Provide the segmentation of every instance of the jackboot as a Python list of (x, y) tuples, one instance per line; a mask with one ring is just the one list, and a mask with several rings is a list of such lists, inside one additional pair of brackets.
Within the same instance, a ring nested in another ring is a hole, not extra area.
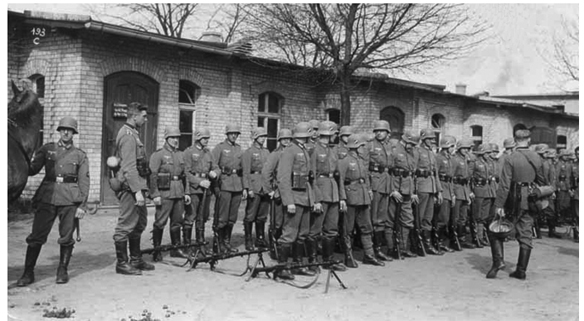
[(345, 265), (349, 268), (356, 268), (359, 266), (358, 265), (353, 256), (353, 252), (352, 247), (353, 241), (351, 236), (349, 235), (345, 235), (342, 240), (344, 243), (343, 247), (345, 256)]
[(454, 252), (454, 250), (447, 246), (444, 243), (447, 237), (447, 233), (446, 226), (439, 228), (438, 233), (438, 246), (441, 251), (445, 252), (450, 253)]
[(129, 238), (128, 242), (129, 244), (130, 265), (137, 269), (142, 270), (150, 271), (155, 269), (154, 265), (148, 263), (143, 260), (140, 247), (141, 240), (139, 235), (138, 237)]
[(395, 246), (394, 237), (394, 230), (391, 228), (386, 228), (384, 231), (384, 235), (383, 235), (386, 241), (387, 245), (387, 255), (388, 257), (397, 258)]
[(361, 242), (363, 246), (364, 255), (363, 258), (363, 264), (368, 264), (378, 266), (384, 266), (385, 264), (381, 261), (376, 258), (375, 253), (373, 249), (373, 244), (371, 236), (371, 234), (367, 234), (361, 233)]
[(68, 283), (69, 280), (68, 271), (67, 271), (71, 256), (72, 255), (73, 245), (65, 246), (61, 245), (60, 250), (60, 258), (59, 265), (57, 270), (56, 283), (59, 284), (63, 284)]
[(231, 237), (233, 229), (233, 225), (229, 224), (225, 226), (224, 225), (222, 237), (223, 244), (222, 242), (224, 252), (227, 253), (236, 253), (239, 251), (231, 246)]
[(244, 231), (245, 247), (246, 251), (252, 251), (254, 250), (252, 233), (253, 223), (254, 222), (244, 222)]
[(192, 244), (192, 226), (184, 225), (182, 228), (183, 244), (188, 245)]
[(532, 249), (520, 247), (520, 251), (519, 253), (517, 266), (515, 271), (508, 276), (522, 280), (526, 280), (526, 270), (529, 262), (531, 250)]
[(472, 242), (469, 235), (467, 235), (466, 228), (464, 225), (458, 225), (457, 227), (458, 231), (459, 243), (460, 243), (462, 248), (473, 249), (477, 248), (476, 247)]
[(556, 228), (556, 224), (555, 219), (550, 219), (552, 218), (548, 219), (548, 237), (553, 238), (562, 238), (562, 236), (556, 233), (555, 228)]
[[(161, 229), (154, 227), (152, 231), (152, 233), (153, 247), (156, 248), (161, 246), (162, 239), (163, 233), (163, 229)], [(158, 262), (162, 261), (162, 252), (160, 251), (154, 251), (152, 255), (153, 255), (153, 260), (154, 262)]]
[(402, 257), (416, 258), (417, 256), (418, 255), (410, 251), (410, 234), (411, 228), (401, 227), (402, 231), (401, 236), (401, 248), (400, 250), (402, 254)]
[(127, 254), (128, 247), (128, 241), (122, 241), (120, 242), (115, 242), (116, 255), (117, 259), (116, 269), (116, 273), (126, 275), (140, 275), (142, 274), (141, 270), (137, 269), (128, 263), (128, 252)]
[(426, 249), (426, 253), (434, 255), (443, 255), (444, 253), (438, 250), (432, 245), (431, 240), (431, 231), (429, 231), (423, 230), (423, 242)]
[[(336, 237), (323, 237), (322, 240), (323, 256), (323, 261), (330, 262), (334, 260), (334, 252), (336, 240)], [(331, 269), (334, 271), (346, 271), (347, 267), (341, 263), (337, 263), (322, 267), (325, 269)]]
[(491, 269), (487, 272), (486, 278), (491, 279), (496, 278), (497, 272), (505, 268), (504, 258), (503, 241), (495, 237), (491, 237), (490, 242), (491, 251), (492, 257), (492, 265)]
[(255, 223), (256, 233), (255, 246), (258, 248), (267, 248), (267, 243), (265, 239), (265, 222), (263, 221), (256, 221)]
[(385, 261), (393, 261), (393, 259), (382, 252), (382, 244), (384, 237), (384, 231), (375, 231), (373, 235), (373, 247), (375, 255), (378, 260)]
[[(278, 263), (283, 264), (285, 264), (287, 268), (289, 266), (288, 262), (288, 258), (290, 257), (292, 250), (292, 244), (288, 243), (283, 243), (285, 244), (280, 244), (278, 247)], [(288, 280), (294, 280), (294, 276), (288, 268), (281, 270), (273, 277), (277, 277), (281, 279)]]
[(213, 254), (221, 254), (225, 252), (224, 245), (223, 247), (224, 242), (223, 237), (224, 239), (224, 228), (213, 227), (214, 231), (214, 234), (212, 242), (213, 242), (212, 246), (212, 250)]
[(489, 244), (486, 240), (486, 232), (485, 225), (482, 223), (477, 223), (478, 238), (481, 245), (485, 247), (488, 246), (489, 246)]
[(21, 287), (26, 286), (35, 282), (34, 269), (36, 262), (41, 250), (42, 246), (34, 246), (28, 245), (25, 258), (25, 263), (23, 275), (21, 277), (17, 282), (17, 286)]
[[(306, 255), (308, 259), (308, 263), (317, 263), (317, 240), (313, 239), (306, 239), (305, 244), (306, 251)], [(318, 266), (310, 266), (312, 267), (308, 267), (308, 270), (312, 272), (316, 273), (320, 270)]]
[(453, 250), (458, 251), (462, 251), (462, 247), (460, 241), (460, 235), (458, 234), (457, 227), (455, 226), (451, 226), (450, 229), (451, 229), (450, 242), (450, 246)]
[[(180, 228), (178, 229), (170, 230), (171, 245), (175, 246), (179, 246), (181, 245), (181, 241)], [(188, 258), (188, 256), (181, 247), (178, 249), (174, 249), (170, 251), (170, 257), (181, 258)]]
[[(305, 244), (304, 242), (297, 241), (293, 243), (292, 248), (293, 263), (297, 265), (302, 264), (304, 255), (305, 253)], [(296, 275), (314, 276), (315, 272), (311, 271), (304, 267), (300, 268), (293, 268), (291, 272)]]
[(471, 239), (471, 243), (475, 245), (477, 249), (478, 248), (482, 248), (484, 247), (481, 241), (482, 231), (480, 227), (480, 224), (476, 223), (475, 224), (475, 231), (472, 230), (472, 225), (471, 228), (470, 235)]

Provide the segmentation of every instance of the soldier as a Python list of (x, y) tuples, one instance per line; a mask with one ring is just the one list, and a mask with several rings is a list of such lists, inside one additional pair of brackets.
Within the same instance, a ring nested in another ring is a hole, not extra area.
[[(502, 165), (499, 161), (499, 154), (500, 152), (498, 144), (492, 143), (490, 145), (491, 150), (490, 154), (487, 158), (489, 162), (491, 175), (490, 176), (490, 186), (493, 192), (493, 195), (496, 195), (496, 191), (498, 188), (500, 181), (500, 176), (502, 169)], [(495, 213), (494, 201), (495, 199), (491, 197), (491, 203), (489, 215), (493, 216)], [(485, 236), (488, 241), (488, 237), (485, 232)]]
[[(462, 250), (455, 241), (450, 241), (450, 247), (444, 245), (443, 241), (447, 238), (447, 229), (450, 225), (453, 232), (456, 225), (456, 219), (453, 215), (452, 207), (454, 206), (456, 200), (456, 196), (454, 192), (454, 187), (452, 183), (453, 171), (453, 165), (452, 156), (455, 150), (456, 140), (453, 136), (449, 136), (445, 135), (440, 141), (440, 146), (441, 150), (436, 156), (436, 160), (438, 176), (443, 192), (443, 198), (442, 202), (439, 206), (438, 214), (436, 219), (439, 239), (438, 243), (441, 250), (448, 252), (453, 252), (452, 248), (458, 251)], [(456, 233), (452, 233), (454, 238)]]
[[(376, 258), (382, 261), (393, 261), (390, 256), (394, 246), (393, 239), (393, 226), (390, 220), (388, 207), (391, 188), (391, 180), (389, 172), (390, 168), (391, 148), (388, 143), (387, 138), (390, 132), (390, 127), (388, 122), (384, 120), (379, 120), (374, 122), (373, 132), (375, 137), (366, 147), (368, 158), (364, 160), (368, 163), (368, 167), (373, 194), (371, 202), (371, 220), (374, 228), (373, 241), (373, 246)], [(381, 248), (384, 238), (388, 246), (388, 255), (384, 254)], [(365, 146), (366, 142), (363, 134), (360, 140)]]
[[(553, 197), (549, 197), (542, 201), (545, 205), (542, 208), (538, 216), (542, 219), (546, 219), (548, 227), (548, 236), (551, 238), (560, 238), (562, 237), (555, 232), (556, 222), (556, 215), (552, 205)], [(535, 147), (535, 151), (540, 157), (542, 161), (543, 169), (543, 175), (546, 181), (552, 183), (550, 184), (555, 184), (555, 179), (553, 167), (550, 160), (546, 156), (549, 149), (547, 144), (540, 144)], [(539, 235), (540, 233), (538, 230), (537, 232)]]
[(255, 246), (263, 248), (267, 246), (265, 239), (265, 224), (269, 210), (270, 198), (263, 187), (261, 174), (263, 167), (267, 160), (269, 151), (263, 147), (267, 136), (267, 132), (265, 128), (260, 127), (252, 131), (252, 136), (253, 142), (251, 147), (244, 152), (242, 156), (243, 180), (243, 187), (247, 194), (247, 201), (244, 220), (245, 248), (249, 251), (254, 249), (254, 242), (252, 242), (252, 227), (255, 221), (256, 236), (255, 241)]
[(475, 245), (479, 248), (489, 245), (485, 240), (485, 221), (489, 215), (495, 196), (496, 190), (493, 189), (491, 183), (493, 175), (495, 169), (490, 160), (489, 155), (492, 151), (489, 144), (480, 144), (476, 152), (477, 156), (476, 160), (472, 163), (469, 169), (471, 173), (471, 188), (475, 196), (472, 205), (472, 217), (471, 221), (475, 225), (471, 227), (476, 235), (476, 241)]
[[(502, 217), (506, 216), (504, 208), (505, 202), (508, 197), (512, 199), (513, 207), (509, 213), (513, 216), (514, 227), (513, 231), (519, 243), (520, 249), (516, 271), (512, 272), (510, 276), (522, 280), (526, 278), (526, 270), (529, 260), (532, 246), (532, 232), (533, 220), (530, 209), (534, 206), (532, 197), (526, 197), (533, 192), (534, 183), (541, 186), (545, 184), (542, 161), (535, 152), (529, 150), (530, 134), (529, 130), (519, 130), (514, 134), (517, 145), (516, 151), (505, 159), (500, 182), (495, 203), (496, 211), (496, 217), (489, 217), (489, 222), (498, 216)], [(489, 232), (491, 240), (491, 247), (493, 263), (491, 270), (487, 274), (486, 278), (495, 278), (498, 270), (504, 268), (503, 247), (502, 239)]]
[(196, 233), (195, 238), (198, 245), (204, 244), (205, 240), (204, 230), (205, 224), (209, 217), (211, 192), (211, 180), (217, 179), (219, 169), (209, 149), (207, 148), (210, 137), (210, 131), (205, 128), (198, 128), (194, 134), (194, 144), (184, 151), (184, 156), (185, 166), (191, 201), (190, 205), (186, 206), (183, 227), (183, 242), (191, 245), (193, 222), (194, 224)]
[[(279, 263), (286, 263), (292, 252), (294, 262), (299, 263), (303, 255), (305, 241), (309, 233), (310, 215), (315, 199), (312, 184), (311, 158), (305, 146), (312, 135), (312, 126), (306, 122), (300, 122), (295, 126), (293, 143), (283, 150), (277, 169), (277, 181), (282, 200), (282, 204), (286, 209), (282, 233), (278, 241), (279, 247)], [(293, 274), (306, 275), (314, 275), (314, 273), (304, 268), (293, 270)], [(288, 270), (284, 270), (278, 277), (285, 279), (292, 279), (293, 277)]]
[(348, 137), (346, 146), (349, 150), (348, 155), (339, 162), (339, 177), (340, 207), (341, 211), (345, 212), (344, 217), (344, 233), (343, 237), (345, 245), (345, 263), (347, 267), (353, 268), (357, 268), (358, 266), (353, 257), (352, 250), (352, 244), (353, 230), (355, 222), (361, 231), (361, 237), (364, 253), (363, 260), (363, 264), (369, 264), (379, 266), (384, 266), (384, 263), (378, 260), (375, 256), (371, 236), (373, 230), (369, 208), (373, 193), (370, 187), (368, 174), (365, 163), (357, 154), (357, 149), (361, 146), (365, 144), (358, 135), (353, 134)]
[(230, 243), (233, 227), (237, 219), (238, 209), (241, 203), (242, 198), (247, 198), (247, 191), (243, 190), (241, 157), (242, 155), (241, 146), (236, 142), (241, 132), (239, 126), (231, 124), (226, 126), (225, 134), (227, 139), (220, 143), (212, 150), (213, 159), (215, 159), (221, 171), (215, 191), (216, 201), (214, 215), (218, 215), (217, 226), (212, 227), (217, 231), (219, 243), (226, 252), (231, 253), (238, 251), (232, 248)]
[(572, 206), (575, 218), (573, 230), (574, 236), (574, 241), (578, 243), (579, 241), (579, 146), (574, 149), (574, 159), (572, 165), (572, 198), (573, 196)]
[(462, 139), (456, 145), (457, 151), (453, 158), (453, 162), (454, 166), (453, 171), (453, 182), (456, 199), (453, 209), (453, 216), (457, 225), (457, 233), (462, 247), (471, 249), (475, 248), (471, 240), (467, 238), (466, 225), (468, 218), (468, 208), (474, 198), (474, 194), (471, 192), (470, 185), (471, 172), (469, 168), (469, 155), (470, 149), (473, 144), (472, 140), (468, 139)]
[[(282, 201), (277, 184), (277, 169), (281, 155), (284, 149), (291, 144), (292, 138), (292, 132), (288, 129), (284, 128), (279, 130), (277, 138), (279, 145), (276, 149), (269, 154), (266, 162), (262, 169), (262, 175), (263, 187), (272, 201), (272, 206), (276, 207), (272, 211), (275, 217), (270, 218), (270, 243), (278, 239), (282, 233), (282, 227), (284, 219), (284, 210), (282, 207)], [(275, 244), (270, 244), (270, 253), (272, 258), (277, 260), (278, 259), (274, 248)]]
[(340, 160), (347, 156), (348, 150), (346, 146), (348, 139), (349, 136), (354, 133), (354, 130), (352, 126), (343, 126), (340, 128), (339, 137), (339, 143), (337, 149), (339, 161)]
[(442, 255), (445, 253), (439, 248), (437, 249), (432, 245), (431, 238), (435, 201), (439, 206), (443, 201), (443, 190), (438, 176), (436, 156), (432, 150), (435, 144), (436, 137), (434, 131), (429, 128), (421, 130), (420, 135), (421, 142), (417, 150), (419, 154), (419, 159), (416, 174), (416, 188), (419, 199), (419, 212), (424, 245), (427, 253), (435, 255)]
[[(181, 134), (179, 128), (166, 128), (164, 134), (165, 143), (163, 147), (159, 149), (151, 155), (149, 164), (151, 172), (150, 182), (151, 186), (151, 196), (156, 207), (155, 217), (155, 221), (153, 225), (153, 246), (158, 248), (161, 244), (164, 227), (170, 217), (170, 226), (169, 230), (172, 245), (177, 246), (181, 245), (181, 228), (183, 224), (183, 214), (185, 211), (185, 205), (190, 205), (189, 184), (185, 184), (186, 170), (184, 155), (178, 148), (179, 139)], [(187, 258), (189, 256), (181, 249), (174, 249), (169, 252), (171, 257)], [(153, 255), (153, 260), (157, 262), (162, 260), (162, 252), (156, 251)]]
[(306, 143), (306, 147), (310, 155), (312, 155), (312, 153), (317, 142), (318, 138), (318, 131), (320, 123), (318, 120), (310, 120), (309, 123), (311, 127), (312, 132), (312, 136), (309, 139), (307, 145)]
[(572, 188), (571, 184), (572, 170), (572, 165), (569, 161), (569, 152), (562, 148), (559, 155), (559, 160), (555, 167), (556, 167), (557, 179), (556, 185), (557, 189), (557, 205), (556, 212), (561, 223), (565, 223), (570, 220), (570, 200), (570, 191)]
[[(410, 231), (414, 226), (414, 220), (412, 207), (412, 203), (418, 204), (419, 200), (416, 191), (416, 186), (414, 177), (418, 162), (418, 154), (415, 148), (420, 138), (409, 132), (405, 132), (402, 136), (401, 141), (392, 148), (390, 166), (394, 168), (392, 169), (391, 190), (389, 208), (390, 220), (393, 224), (390, 229), (399, 228), (401, 232), (400, 248), (401, 256), (413, 258), (418, 256), (410, 251), (409, 240)], [(395, 226), (396, 222), (400, 226)]]
[(506, 138), (503, 143), (504, 149), (503, 153), (499, 156), (498, 161), (498, 166), (499, 170), (498, 174), (500, 178), (500, 176), (505, 158), (509, 155), (512, 154), (516, 146), (516, 144), (514, 138)]
[(76, 225), (75, 221), (84, 218), (90, 185), (88, 159), (84, 151), (74, 146), (73, 141), (73, 136), (78, 133), (77, 121), (70, 117), (65, 117), (60, 120), (57, 129), (60, 135), (60, 140), (56, 143), (48, 143), (39, 148), (34, 154), (29, 166), (29, 176), (34, 176), (45, 166), (45, 175), (32, 200), (35, 208), (35, 213), (31, 234), (25, 239), (28, 244), (25, 261), (25, 269), (23, 274), (17, 282), (17, 286), (26, 286), (34, 282), (34, 268), (42, 246), (46, 242), (56, 217), (60, 219), (59, 230), (60, 258), (56, 278), (56, 284), (68, 283), (69, 279), (67, 269), (75, 242), (73, 236)]
[[(307, 252), (310, 264), (316, 260), (316, 250), (320, 239), (322, 242), (322, 256), (324, 261), (329, 261), (333, 260), (334, 248), (338, 234), (339, 204), (339, 187), (337, 182), (338, 174), (338, 158), (336, 149), (330, 146), (335, 132), (335, 123), (328, 121), (324, 121), (320, 123), (318, 132), (319, 139), (315, 146), (311, 159), (314, 172), (315, 181), (314, 186), (315, 199), (314, 210), (310, 217), (310, 231), (306, 243)], [(346, 267), (341, 264), (334, 264), (329, 267), (336, 271), (345, 271)]]

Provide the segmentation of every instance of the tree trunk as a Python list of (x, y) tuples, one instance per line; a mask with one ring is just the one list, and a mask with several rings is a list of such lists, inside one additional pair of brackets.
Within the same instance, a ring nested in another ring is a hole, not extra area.
[(343, 75), (340, 91), (341, 102), (340, 119), (340, 126), (346, 126), (350, 125), (351, 121), (351, 95), (350, 88), (351, 84), (350, 81), (350, 77), (344, 76)]

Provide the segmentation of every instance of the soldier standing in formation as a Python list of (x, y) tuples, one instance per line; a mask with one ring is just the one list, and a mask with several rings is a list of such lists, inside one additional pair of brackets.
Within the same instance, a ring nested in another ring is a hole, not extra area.
[(57, 129), (61, 137), (58, 142), (45, 144), (35, 152), (30, 163), (29, 176), (35, 176), (44, 166), (45, 175), (32, 200), (35, 210), (31, 234), (25, 239), (28, 245), (26, 253), (24, 273), (17, 282), (17, 286), (27, 286), (35, 281), (34, 268), (42, 246), (46, 241), (56, 218), (59, 217), (59, 232), (60, 256), (56, 279), (57, 284), (67, 283), (69, 278), (67, 271), (75, 242), (73, 235), (75, 228), (75, 220), (82, 219), (86, 212), (86, 204), (89, 193), (89, 164), (88, 159), (84, 151), (74, 146), (73, 141), (73, 136), (78, 133), (77, 121), (70, 117), (65, 117), (60, 120)]
[[(169, 230), (172, 245), (177, 246), (181, 245), (181, 228), (183, 225), (183, 214), (185, 211), (185, 205), (190, 205), (189, 184), (185, 184), (186, 170), (184, 155), (178, 148), (180, 133), (179, 128), (166, 128), (164, 135), (165, 143), (163, 147), (152, 154), (150, 160), (150, 169), (152, 173), (150, 179), (151, 196), (156, 207), (155, 220), (153, 227), (153, 247), (160, 247), (164, 228), (170, 217), (170, 226)], [(187, 258), (189, 256), (180, 248), (171, 250), (170, 255), (172, 257)], [(162, 253), (158, 251), (153, 254), (153, 261), (162, 261)]]
[(438, 176), (443, 192), (443, 199), (441, 204), (439, 204), (439, 208), (437, 220), (437, 224), (439, 240), (439, 246), (442, 251), (450, 252), (454, 249), (458, 251), (463, 250), (458, 245), (460, 244), (454, 240), (450, 242), (450, 247), (444, 245), (444, 240), (448, 238), (447, 228), (451, 230), (452, 238), (456, 237), (455, 231), (457, 218), (453, 214), (452, 208), (454, 205), (456, 200), (456, 196), (454, 192), (454, 187), (452, 183), (453, 173), (453, 167), (452, 156), (454, 152), (456, 144), (456, 139), (451, 136), (443, 136), (440, 142), (440, 152), (436, 155), (436, 159)]
[(556, 180), (557, 178), (556, 186), (557, 192), (556, 190), (557, 201), (556, 212), (560, 222), (565, 223), (569, 221), (571, 217), (570, 213), (571, 207), (571, 200), (570, 193), (571, 189), (572, 165), (569, 161), (569, 153), (564, 149), (560, 150), (558, 163), (556, 165)]
[[(153, 265), (144, 261), (140, 251), (141, 236), (147, 225), (147, 212), (145, 200), (149, 192), (147, 181), (150, 171), (144, 145), (140, 139), (138, 130), (147, 122), (147, 107), (133, 101), (128, 106), (126, 123), (119, 130), (116, 139), (116, 156), (119, 160), (119, 169), (116, 174), (116, 178), (122, 183), (120, 190), (116, 192), (116, 196), (119, 201), (119, 212), (120, 212), (113, 237), (117, 256), (116, 273), (127, 275), (141, 275), (143, 270), (149, 271), (156, 269)], [(131, 258), (128, 261), (128, 246)]]
[(488, 144), (480, 144), (477, 151), (475, 152), (478, 156), (469, 169), (471, 172), (471, 184), (473, 193), (475, 196), (472, 202), (472, 217), (471, 222), (474, 222), (474, 228), (476, 235), (476, 240), (474, 245), (480, 248), (489, 244), (485, 241), (485, 222), (490, 213), (496, 191), (492, 188), (493, 184), (491, 184), (494, 169), (489, 158), (490, 148)]
[[(537, 219), (543, 220), (544, 218), (547, 222), (548, 230), (548, 236), (551, 238), (560, 238), (562, 237), (555, 232), (556, 222), (556, 215), (553, 208), (553, 197), (548, 197), (542, 201), (542, 208), (538, 214)], [(552, 161), (545, 157), (549, 149), (547, 144), (540, 144), (535, 147), (535, 151), (540, 157), (542, 161), (543, 171), (543, 175), (546, 181), (555, 186), (555, 171), (551, 162)], [(537, 234), (541, 233), (538, 229)]]

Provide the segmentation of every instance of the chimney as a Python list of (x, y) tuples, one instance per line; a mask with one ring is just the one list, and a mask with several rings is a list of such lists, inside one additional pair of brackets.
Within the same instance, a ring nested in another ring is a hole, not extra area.
[(455, 90), (456, 94), (465, 95), (466, 95), (466, 89), (467, 85), (465, 84), (456, 84), (455, 86)]
[(204, 32), (199, 39), (199, 41), (209, 42), (222, 43), (223, 43), (223, 38), (221, 33), (220, 32), (216, 32), (208, 31), (209, 32)]

